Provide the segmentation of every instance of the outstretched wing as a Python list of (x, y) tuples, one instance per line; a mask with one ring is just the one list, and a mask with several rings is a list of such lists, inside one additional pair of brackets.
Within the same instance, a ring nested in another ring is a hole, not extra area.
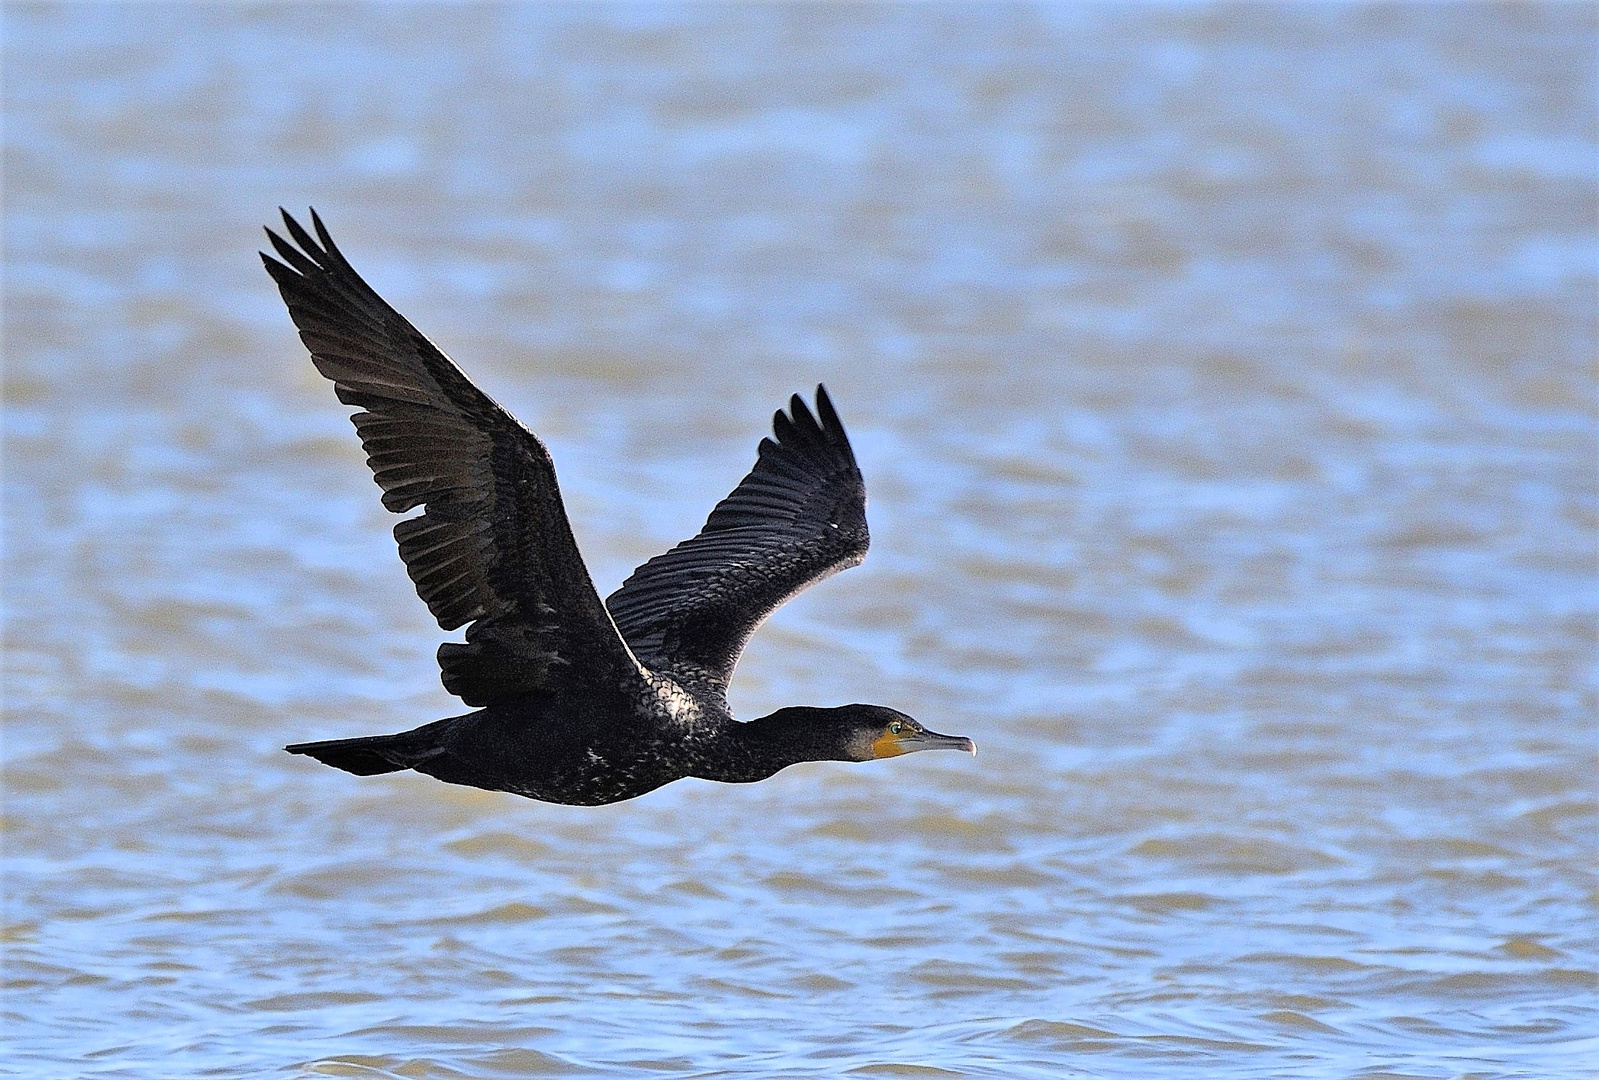
[(724, 694), (740, 653), (757, 626), (783, 602), (816, 581), (862, 561), (869, 546), (864, 483), (842, 425), (824, 387), (817, 386), (817, 416), (797, 394), (790, 400), (791, 417), (778, 410), (774, 418), (774, 439), (761, 440), (756, 465), (731, 494), (716, 506), (699, 534), (639, 567), (606, 602), (619, 630), (642, 662), (702, 691)]
[(262, 254), (318, 371), (334, 383), (339, 400), (360, 409), (352, 417), (387, 508), (399, 514), (423, 505), (424, 513), (399, 522), (394, 531), (401, 556), (421, 598), (446, 631), (468, 624), (465, 644), (444, 643), (438, 653), (445, 688), (476, 707), (556, 688), (620, 692), (635, 702), (645, 678), (596, 593), (571, 533), (550, 456), (541, 441), (473, 385), (449, 359), (356, 275), (313, 210), (314, 239), (285, 211), (283, 221), (298, 248), (266, 230), (282, 262)]

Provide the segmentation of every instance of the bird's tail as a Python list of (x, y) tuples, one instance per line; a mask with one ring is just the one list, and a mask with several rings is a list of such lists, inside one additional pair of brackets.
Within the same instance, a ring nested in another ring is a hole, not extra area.
[(285, 747), (286, 752), (310, 756), (328, 765), (358, 775), (376, 775), (409, 769), (441, 753), (444, 749), (442, 737), (449, 721), (437, 721), (404, 733), (293, 744)]

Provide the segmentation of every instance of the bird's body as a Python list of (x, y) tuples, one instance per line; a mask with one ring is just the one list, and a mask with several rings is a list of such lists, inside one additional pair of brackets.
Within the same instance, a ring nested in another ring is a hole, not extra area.
[(868, 547), (864, 484), (840, 420), (821, 386), (814, 415), (798, 395), (774, 419), (774, 439), (762, 439), (755, 468), (713, 511), (699, 534), (639, 567), (602, 605), (572, 537), (547, 449), (357, 276), (313, 212), (316, 240), (285, 213), (284, 222), (297, 247), (267, 231), (281, 262), (263, 255), (318, 370), (334, 382), (340, 400), (359, 409), (352, 417), (389, 510), (425, 509), (395, 526), (401, 555), (421, 597), (446, 631), (466, 625), (466, 641), (440, 646), (444, 687), (478, 710), (394, 735), (297, 744), (287, 748), (361, 775), (412, 769), (444, 780), (554, 802), (592, 805), (632, 798), (684, 776), (749, 783), (806, 760), (865, 760), (933, 748), (973, 749), (970, 740), (935, 734), (898, 711), (871, 705), (786, 709), (746, 723), (733, 719), (725, 692), (748, 635), (782, 602), (815, 581), (861, 561)]

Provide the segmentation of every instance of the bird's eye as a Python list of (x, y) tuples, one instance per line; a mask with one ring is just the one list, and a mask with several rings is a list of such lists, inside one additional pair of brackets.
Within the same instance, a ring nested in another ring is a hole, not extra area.
[(903, 724), (897, 720), (890, 723), (888, 729), (891, 734), (898, 734), (901, 732)]

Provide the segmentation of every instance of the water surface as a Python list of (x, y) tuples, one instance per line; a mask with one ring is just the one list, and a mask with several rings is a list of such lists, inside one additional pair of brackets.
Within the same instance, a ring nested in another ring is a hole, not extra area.
[[(1596, 240), (1595, 18), (1592, 7), (184, 7), (7, 5), (5, 27), (5, 1073), (28, 1076), (677, 1077), (1579, 1077), (1599, 1059), (1595, 984)], [(284, 742), (399, 730), (458, 711), (432, 666), (439, 634), (408, 585), (344, 410), (311, 368), (254, 253), (275, 205), (317, 206), (369, 280), (550, 443), (577, 535), (603, 593), (639, 562), (691, 533), (749, 465), (772, 408), (825, 379), (850, 429), (871, 493), (872, 557), (784, 608), (752, 641), (733, 691), (742, 716), (793, 703), (885, 702), (979, 743), (982, 754), (798, 767), (750, 788), (687, 781), (613, 808), (555, 807), (406, 776), (358, 779), (279, 752)]]

